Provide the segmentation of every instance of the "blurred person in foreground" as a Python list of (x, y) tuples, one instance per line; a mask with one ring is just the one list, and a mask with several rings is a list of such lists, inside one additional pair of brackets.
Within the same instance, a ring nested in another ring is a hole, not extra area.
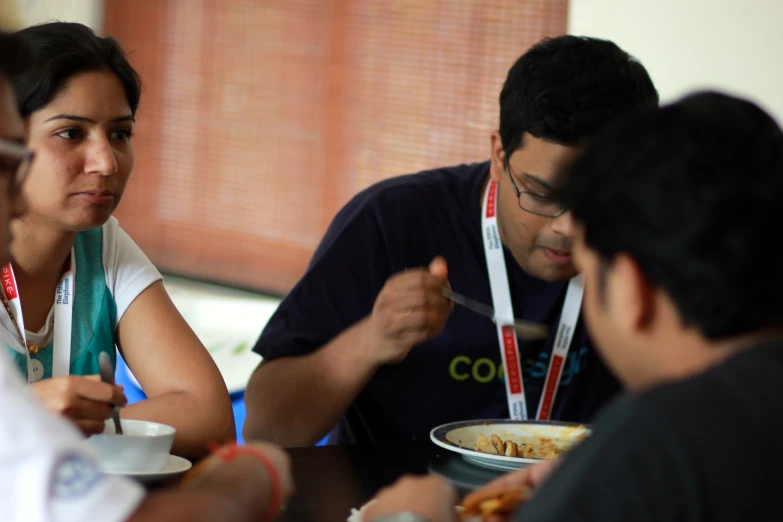
[[(466, 503), (513, 485), (532, 486), (533, 498), (512, 517), (520, 522), (587, 521), (613, 522), (644, 521), (717, 522), (783, 520), (783, 508), (777, 500), (783, 481), (778, 472), (783, 458), (777, 449), (783, 394), (777, 384), (783, 371), (783, 275), (766, 267), (777, 261), (771, 234), (783, 218), (783, 132), (771, 117), (753, 103), (715, 93), (699, 93), (657, 110), (644, 110), (601, 134), (565, 174), (561, 199), (575, 223), (574, 257), (585, 278), (585, 315), (601, 355), (629, 392), (607, 408), (594, 425), (594, 434), (564, 457), (510, 474), (465, 498)], [(454, 520), (454, 490), (444, 479), (404, 478), (366, 509), (365, 521), (418, 520), (416, 516), (435, 522)], [(407, 509), (416, 514), (400, 518)]]
[[(144, 489), (137, 483), (123, 477), (99, 473), (93, 454), (75, 425), (45, 410), (18, 374), (7, 354), (0, 352), (0, 489), (3, 495), (0, 504), (0, 518), (3, 522), (72, 521), (166, 521), (170, 520), (217, 521), (226, 520), (256, 522), (272, 519), (293, 489), (287, 456), (278, 448), (270, 444), (257, 443), (242, 447), (225, 446), (201, 463), (181, 489), (145, 495)], [(21, 38), (0, 32), (0, 262), (8, 262), (7, 247), (11, 239), (9, 221), (24, 214), (27, 208), (23, 191), (25, 177), (35, 157), (25, 145), (25, 126), (17, 108), (9, 78), (24, 71), (32, 59), (30, 50)]]
[[(657, 105), (658, 95), (645, 68), (611, 41), (572, 36), (542, 40), (519, 58), (509, 71), (500, 96), (500, 126), (489, 137), (489, 162), (448, 167), (383, 181), (360, 193), (338, 213), (315, 253), (305, 275), (281, 303), (254, 348), (264, 359), (247, 386), (245, 436), (271, 440), (289, 446), (314, 444), (331, 430), (329, 443), (367, 443), (427, 438), (432, 427), (449, 422), (484, 418), (547, 419), (586, 422), (620, 387), (596, 356), (580, 319), (582, 287), (571, 258), (572, 229), (551, 189), (558, 166), (578, 153), (580, 142), (617, 117), (642, 104)], [(448, 288), (493, 307), (500, 319), (517, 318), (550, 325), (544, 339), (518, 339), (510, 328), (499, 328), (491, 320), (461, 307), (454, 308), (442, 293)], [(552, 349), (559, 334), (558, 351)]]

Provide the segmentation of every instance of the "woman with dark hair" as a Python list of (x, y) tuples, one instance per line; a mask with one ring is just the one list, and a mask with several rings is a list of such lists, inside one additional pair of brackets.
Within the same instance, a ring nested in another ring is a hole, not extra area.
[(0, 307), (0, 340), (44, 406), (73, 420), (85, 434), (100, 433), (115, 404), (125, 401), (121, 389), (98, 381), (98, 355), (106, 351), (114, 362), (116, 345), (149, 398), (122, 409), (122, 417), (162, 422), (177, 428), (173, 453), (192, 458), (206, 454), (210, 442), (223, 442), (234, 439), (233, 417), (228, 392), (211, 357), (170, 300), (157, 270), (112, 217), (126, 187), (134, 162), (132, 136), (142, 83), (115, 39), (99, 37), (81, 24), (54, 22), (27, 28), (18, 33), (34, 49), (33, 67), (11, 78), (20, 111), (25, 121), (28, 144), (37, 154), (24, 189), (29, 208), (12, 225), (11, 262), (2, 269), (4, 307)]

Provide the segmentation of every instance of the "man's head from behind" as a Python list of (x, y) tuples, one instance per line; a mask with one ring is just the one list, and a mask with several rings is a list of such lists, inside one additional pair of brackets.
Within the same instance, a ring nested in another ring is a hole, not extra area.
[(10, 235), (8, 227), (10, 218), (20, 215), (25, 208), (18, 181), (22, 180), (19, 173), (24, 171), (29, 160), (28, 154), (24, 146), (25, 134), (24, 124), (17, 107), (9, 78), (23, 70), (29, 65), (32, 59), (31, 51), (20, 38), (0, 32), (0, 263), (6, 263), (6, 247), (10, 241)]
[(562, 36), (541, 41), (518, 59), (509, 72), (500, 96), (500, 127), (492, 136), (492, 160), (490, 175), (499, 183), (498, 220), (504, 243), (512, 252), (518, 264), (530, 274), (546, 280), (564, 280), (576, 273), (569, 255), (573, 232), (567, 221), (558, 217), (561, 208), (552, 198), (554, 181), (560, 166), (575, 156), (581, 143), (612, 121), (641, 105), (658, 105), (658, 95), (648, 74), (642, 65), (612, 42), (576, 36)]
[(700, 93), (660, 109), (648, 109), (632, 115), (599, 135), (564, 175), (561, 197), (576, 222), (575, 258), (586, 279), (584, 308), (593, 336), (609, 366), (629, 388), (641, 388), (666, 380), (690, 376), (724, 357), (735, 346), (783, 328), (783, 272), (776, 269), (776, 228), (783, 220), (783, 132), (769, 115), (752, 103), (716, 93)]

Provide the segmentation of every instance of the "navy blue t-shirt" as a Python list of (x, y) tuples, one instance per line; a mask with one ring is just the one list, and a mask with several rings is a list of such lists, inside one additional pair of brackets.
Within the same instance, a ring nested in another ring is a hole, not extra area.
[[(315, 351), (371, 313), (376, 298), (389, 276), (409, 268), (427, 266), (437, 254), (446, 258), (450, 283), (455, 291), (491, 305), (492, 301), (481, 231), (481, 192), (490, 164), (486, 162), (438, 169), (386, 180), (361, 192), (336, 215), (303, 277), (281, 303), (253, 349), (268, 361), (281, 357), (302, 355)], [(390, 441), (428, 438), (430, 429), (444, 423), (479, 418), (509, 418), (496, 325), (488, 319), (457, 305), (438, 338), (414, 347), (401, 363), (382, 367), (358, 396), (328, 439), (333, 443)], [(552, 283), (528, 275), (516, 262), (508, 249), (504, 250), (515, 317), (551, 325), (551, 335), (546, 341), (519, 342), (529, 416), (535, 416), (568, 281)], [(551, 419), (585, 422), (620, 389), (617, 382), (603, 365), (588, 342), (581, 318), (564, 368)]]

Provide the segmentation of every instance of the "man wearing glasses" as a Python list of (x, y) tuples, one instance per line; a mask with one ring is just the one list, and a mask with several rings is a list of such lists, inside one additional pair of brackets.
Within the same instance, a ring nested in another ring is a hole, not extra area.
[[(771, 116), (751, 102), (714, 92), (699, 92), (664, 107), (640, 111), (601, 132), (563, 176), (559, 192), (575, 222), (574, 258), (587, 281), (583, 310), (601, 355), (629, 392), (602, 411), (589, 438), (557, 461), (548, 460), (506, 475), (464, 498), (463, 506), (496, 501), (500, 494), (521, 487), (532, 488), (532, 496), (516, 513), (482, 518), (502, 522), (663, 522), (783, 521), (781, 502), (783, 454), (777, 452), (783, 396), (777, 384), (783, 371), (783, 274), (762, 270), (770, 261), (769, 223), (783, 223), (783, 131)], [(363, 522), (457, 522), (454, 487), (446, 478), (435, 475), (425, 478), (406, 478), (381, 493), (362, 515)]]
[[(546, 419), (584, 422), (619, 389), (589, 344), (580, 318), (582, 285), (571, 259), (572, 226), (565, 208), (553, 199), (552, 184), (559, 166), (576, 155), (580, 143), (615, 118), (643, 104), (657, 104), (658, 95), (644, 67), (611, 42), (569, 35), (539, 42), (512, 65), (500, 96), (500, 127), (490, 135), (490, 161), (444, 168), (383, 181), (358, 194), (335, 218), (301, 281), (283, 301), (254, 348), (265, 358), (248, 385), (245, 436), (260, 437), (291, 446), (313, 444), (331, 430), (330, 443), (425, 439), (433, 427), (447, 422), (483, 418)], [(498, 324), (446, 299), (453, 291), (492, 307)], [(517, 319), (547, 326), (548, 335), (542, 339), (503, 326)]]

